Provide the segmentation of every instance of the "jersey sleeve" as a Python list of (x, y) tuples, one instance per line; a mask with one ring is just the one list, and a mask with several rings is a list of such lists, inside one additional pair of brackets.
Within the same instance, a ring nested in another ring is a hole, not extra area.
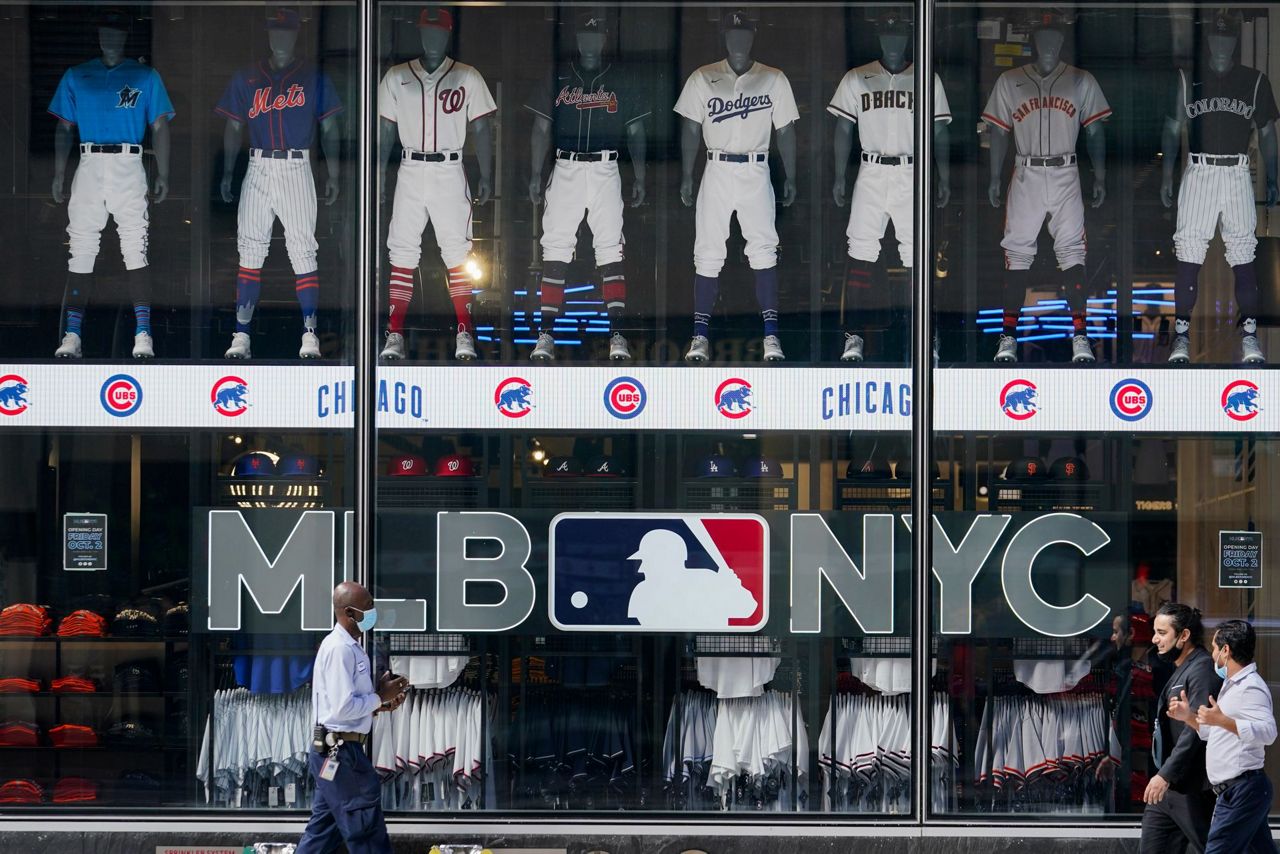
[(855, 88), (858, 75), (853, 71), (848, 71), (838, 85), (827, 108), (828, 112), (836, 116), (856, 123), (859, 115), (859, 99)]
[(485, 81), (477, 70), (472, 69), (470, 74), (472, 90), (466, 104), (468, 121), (473, 121), (496, 112), (497, 108)]
[(1097, 121), (1103, 120), (1110, 116), (1112, 111), (1100, 86), (1094, 77), (1086, 71), (1082, 79), (1081, 106), (1081, 126), (1086, 127)]
[(344, 108), (338, 95), (337, 90), (329, 75), (322, 71), (317, 71), (316, 89), (318, 93), (319, 100), (315, 107), (316, 121), (322, 121), (343, 111)]
[(701, 75), (699, 71), (695, 71), (687, 80), (677, 101), (673, 108), (676, 113), (699, 124), (703, 123), (706, 117), (706, 104), (701, 92)]
[(214, 110), (218, 114), (228, 119), (241, 123), (245, 123), (247, 114), (246, 93), (242, 72), (236, 72), (229, 82)]
[(176, 114), (158, 70), (152, 69), (148, 83), (147, 102), (147, 110), (146, 115), (148, 124), (152, 124), (161, 118), (170, 119)]
[(1008, 94), (1007, 76), (1002, 75), (997, 80), (987, 103), (981, 115), (982, 121), (1007, 132), (1012, 131), (1012, 108)]
[(772, 119), (775, 129), (781, 129), (798, 120), (799, 116), (798, 110), (790, 84), (785, 74), (779, 71), (773, 87), (773, 104)]
[(377, 98), (377, 105), (380, 118), (398, 124), (398, 87), (393, 70), (387, 70), (379, 84)]
[(49, 113), (64, 121), (73, 124), (77, 124), (76, 99), (72, 74), (72, 70), (68, 69), (63, 75), (48, 108)]
[(941, 80), (939, 76), (935, 74), (934, 79), (934, 120), (937, 122), (950, 123), (952, 120), (951, 109)]
[(1256, 106), (1253, 119), (1257, 128), (1264, 128), (1269, 123), (1277, 118), (1277, 106), (1272, 86), (1266, 74), (1259, 72), (1258, 89), (1255, 101)]

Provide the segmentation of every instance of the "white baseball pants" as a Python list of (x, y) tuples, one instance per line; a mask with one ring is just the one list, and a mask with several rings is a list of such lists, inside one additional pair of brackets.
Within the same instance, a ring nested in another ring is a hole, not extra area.
[(543, 232), (540, 242), (544, 261), (572, 262), (577, 242), (577, 230), (585, 214), (592, 235), (596, 267), (623, 261), (623, 205), (621, 177), (617, 161), (570, 161), (557, 158), (546, 188), (542, 226)]
[(709, 160), (700, 184), (696, 204), (696, 232), (694, 248), (695, 267), (697, 274), (709, 277), (718, 277), (727, 257), (726, 243), (730, 233), (730, 221), (735, 212), (746, 244), (746, 253), (750, 267), (756, 271), (776, 267), (778, 238), (775, 223), (775, 198), (767, 160), (742, 163)]
[(433, 224), (437, 243), (445, 266), (450, 269), (464, 264), (472, 247), (472, 206), (468, 183), (462, 161), (426, 162), (404, 159), (401, 164), (395, 191), (387, 244), (391, 265), (399, 267), (416, 268), (421, 258), (422, 235), (428, 222)]
[(1257, 218), (1253, 183), (1247, 162), (1233, 166), (1208, 165), (1189, 163), (1184, 171), (1178, 197), (1177, 224), (1174, 236), (1175, 256), (1180, 261), (1197, 264), (1204, 263), (1209, 242), (1220, 224), (1228, 265), (1237, 266), (1251, 262), (1255, 259)]
[(147, 267), (148, 231), (149, 220), (147, 196), (147, 181), (141, 154), (82, 152), (80, 161), (73, 178), (68, 209), (68, 233), (70, 245), (69, 272), (91, 275), (99, 251), (101, 233), (111, 217), (115, 219), (123, 260), (127, 271)]
[(1039, 234), (1047, 216), (1058, 266), (1062, 270), (1086, 263), (1084, 211), (1078, 166), (1041, 166), (1017, 165), (1008, 190), (1004, 237), (1001, 242), (1008, 270), (1025, 270), (1030, 268), (1035, 258)]
[(902, 265), (912, 267), (913, 217), (913, 168), (910, 164), (888, 165), (872, 162), (862, 162), (854, 186), (847, 229), (848, 253), (851, 258), (867, 262), (877, 262), (881, 251), (881, 242), (888, 223), (892, 220)]
[(315, 237), (317, 210), (316, 189), (309, 158), (274, 159), (252, 156), (241, 190), (241, 196), (238, 208), (238, 228), (237, 241), (241, 266), (251, 269), (261, 269), (267, 257), (275, 219), (279, 218), (284, 229), (286, 249), (295, 275), (316, 271), (318, 244)]

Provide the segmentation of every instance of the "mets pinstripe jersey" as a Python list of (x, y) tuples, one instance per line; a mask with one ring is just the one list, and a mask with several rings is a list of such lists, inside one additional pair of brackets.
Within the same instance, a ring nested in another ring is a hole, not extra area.
[(330, 78), (311, 63), (298, 59), (283, 69), (274, 69), (267, 59), (236, 73), (228, 85), (215, 109), (218, 114), (249, 126), (251, 147), (264, 150), (309, 149), (313, 142), (316, 123), (340, 112), (343, 108)]

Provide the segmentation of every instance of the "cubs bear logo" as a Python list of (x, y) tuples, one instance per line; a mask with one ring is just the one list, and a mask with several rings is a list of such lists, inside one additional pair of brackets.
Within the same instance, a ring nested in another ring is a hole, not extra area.
[(244, 414), (250, 405), (247, 398), (248, 394), (248, 385), (242, 378), (229, 375), (218, 379), (214, 384), (210, 393), (210, 400), (215, 411), (226, 417), (236, 417)]
[(606, 387), (603, 398), (605, 408), (613, 417), (623, 420), (635, 418), (644, 410), (647, 402), (647, 391), (639, 381), (630, 377), (619, 377), (610, 382)]
[(1111, 390), (1109, 397), (1110, 408), (1116, 416), (1124, 421), (1133, 422), (1143, 419), (1151, 412), (1153, 401), (1151, 389), (1146, 383), (1135, 378), (1126, 378), (1116, 383)]
[(100, 390), (100, 402), (106, 412), (115, 417), (128, 417), (135, 413), (142, 405), (143, 393), (140, 383), (134, 377), (124, 374), (118, 374), (107, 378)]
[(1259, 403), (1260, 392), (1256, 384), (1247, 380), (1236, 380), (1226, 386), (1222, 392), (1220, 403), (1225, 414), (1234, 421), (1249, 421), (1256, 417), (1261, 410)]
[(723, 416), (730, 419), (740, 419), (750, 414), (754, 408), (752, 388), (751, 384), (742, 378), (729, 378), (722, 382), (717, 388), (714, 395), (714, 400), (717, 411)]
[(28, 410), (29, 402), (26, 396), (29, 390), (29, 385), (24, 377), (14, 374), (0, 376), (0, 415), (15, 416)]
[(1034, 416), (1040, 409), (1037, 399), (1038, 395), (1038, 390), (1034, 383), (1024, 379), (1016, 379), (1007, 383), (1000, 392), (999, 399), (1001, 409), (1007, 417), (1019, 421), (1026, 420)]
[(531, 399), (532, 395), (532, 387), (530, 382), (520, 377), (510, 377), (500, 382), (494, 391), (494, 403), (500, 413), (509, 418), (519, 418), (528, 415), (534, 407)]

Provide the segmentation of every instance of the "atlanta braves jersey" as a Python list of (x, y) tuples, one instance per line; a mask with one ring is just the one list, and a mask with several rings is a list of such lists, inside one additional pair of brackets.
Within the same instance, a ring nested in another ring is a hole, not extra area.
[(378, 110), (381, 117), (397, 124), (401, 145), (407, 149), (427, 152), (456, 151), (464, 147), (468, 122), (497, 111), (496, 105), (481, 74), (471, 66), (446, 57), (434, 72), (426, 72), (419, 58), (394, 66), (383, 76), (378, 93)]
[[(897, 73), (890, 73), (878, 60), (848, 71), (841, 81), (827, 109), (833, 115), (857, 123), (860, 143), (864, 151), (883, 155), (900, 156), (913, 154), (914, 64)], [(934, 75), (934, 120), (946, 123), (951, 121), (950, 109), (940, 78)]]
[(172, 117), (175, 113), (159, 73), (149, 66), (127, 59), (109, 68), (99, 58), (69, 68), (63, 75), (47, 111), (56, 117), (77, 126), (80, 140), (85, 143), (108, 144), (137, 144), (142, 142), (148, 126), (161, 117)]
[(313, 143), (315, 124), (343, 110), (331, 79), (314, 65), (299, 59), (282, 69), (275, 69), (266, 59), (233, 75), (214, 111), (229, 119), (249, 125), (251, 147), (264, 150), (309, 149)]
[(799, 114), (790, 84), (785, 74), (778, 69), (755, 61), (745, 74), (738, 75), (726, 59), (699, 68), (690, 75), (674, 108), (675, 112), (702, 125), (704, 142), (708, 150), (739, 154), (768, 151), (772, 129), (782, 128), (798, 119)]
[(984, 121), (1014, 135), (1017, 153), (1024, 156), (1054, 156), (1074, 153), (1080, 129), (1109, 116), (1111, 109), (1098, 83), (1089, 72), (1061, 63), (1046, 76), (1041, 76), (1035, 64), (1031, 63), (1005, 72), (999, 77), (982, 115)]
[(558, 70), (552, 79), (544, 83), (525, 106), (530, 111), (551, 121), (554, 135), (554, 144), (557, 149), (571, 152), (620, 151), (625, 143), (627, 126), (648, 116), (652, 109), (634, 84), (635, 72), (617, 64), (607, 65), (593, 72), (586, 72), (570, 62)]
[(1223, 75), (1204, 68), (1198, 77), (1183, 69), (1178, 70), (1176, 106), (1182, 111), (1179, 119), (1187, 124), (1189, 149), (1193, 153), (1222, 154), (1243, 154), (1247, 152), (1249, 139), (1254, 127), (1262, 128), (1277, 118), (1277, 106), (1271, 85), (1266, 75), (1255, 69), (1237, 65)]

